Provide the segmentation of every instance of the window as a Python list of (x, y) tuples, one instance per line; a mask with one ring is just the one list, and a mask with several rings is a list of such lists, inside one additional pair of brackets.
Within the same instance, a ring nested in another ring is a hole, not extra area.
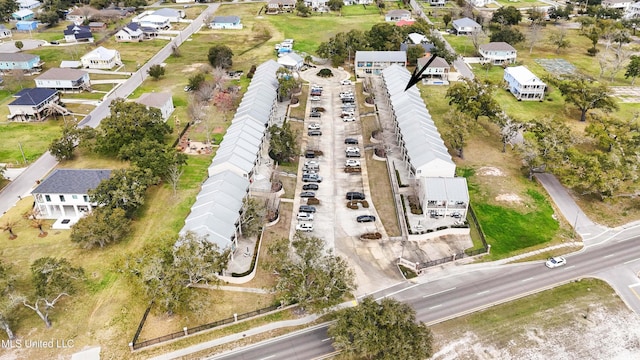
[(50, 195), (45, 195), (45, 198), (46, 202), (51, 202), (51, 200)]
[(79, 199), (78, 198), (78, 196), (76, 195), (72, 195), (72, 199), (75, 200)]
[(60, 200), (61, 202), (65, 202), (65, 198), (64, 195), (59, 195)]
[(83, 200), (88, 203), (89, 202), (89, 198), (88, 195), (83, 195)]

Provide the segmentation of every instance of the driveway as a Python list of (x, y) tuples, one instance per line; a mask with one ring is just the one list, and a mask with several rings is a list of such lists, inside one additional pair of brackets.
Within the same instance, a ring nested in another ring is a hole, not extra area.
[(15, 41), (9, 41), (0, 43), (0, 53), (15, 53), (21, 51), (32, 50), (47, 44), (47, 42), (43, 40), (21, 40), (24, 46), (21, 50), (15, 47)]

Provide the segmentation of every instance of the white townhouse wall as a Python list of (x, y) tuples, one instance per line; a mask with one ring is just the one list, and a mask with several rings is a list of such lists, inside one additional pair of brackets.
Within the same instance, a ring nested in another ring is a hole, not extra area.
[(383, 70), (394, 64), (404, 67), (406, 66), (407, 58), (405, 51), (357, 51), (356, 53), (354, 62), (355, 66), (355, 73), (357, 77), (363, 77), (375, 75), (380, 75)]
[(433, 177), (429, 178), (421, 178), (419, 182), (418, 193), (422, 204), (427, 205), (423, 207), (424, 213), (429, 216), (454, 216), (462, 219), (466, 219), (469, 203), (469, 196), (466, 178), (462, 177), (440, 177), (436, 178)]
[(624, 19), (631, 19), (640, 17), (640, 0), (636, 2), (632, 3), (626, 10), (623, 16)]
[(503, 78), (508, 85), (509, 91), (519, 100), (534, 100), (541, 101), (543, 100), (546, 87), (546, 84), (524, 66), (517, 66), (515, 67), (509, 67), (505, 68)]
[(603, 0), (601, 3), (602, 7), (607, 8), (620, 9), (624, 11), (628, 10), (634, 2), (629, 0)]
[(149, 108), (155, 108), (159, 109), (165, 122), (166, 122), (175, 109), (174, 106), (171, 93), (166, 92), (162, 92), (158, 93), (152, 92), (154, 93), (144, 93), (135, 101), (140, 104), (144, 105)]
[(51, 68), (41, 75), (35, 78), (36, 88), (44, 88), (55, 89), (65, 91), (77, 91), (88, 90), (90, 87), (90, 80), (88, 72), (81, 70), (65, 68)]
[(56, 169), (39, 184), (32, 192), (35, 202), (35, 209), (38, 213), (38, 218), (48, 219), (69, 218), (76, 219), (89, 212), (97, 205), (88, 196), (88, 191), (94, 189), (99, 185), (101, 181), (109, 178), (112, 170), (102, 169), (97, 170), (81, 169)]

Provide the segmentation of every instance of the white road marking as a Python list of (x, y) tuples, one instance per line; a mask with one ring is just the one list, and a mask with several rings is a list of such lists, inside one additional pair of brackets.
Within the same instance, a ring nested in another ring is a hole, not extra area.
[(442, 306), (442, 304), (438, 304), (440, 305), (433, 306), (429, 308), (430, 310), (433, 309), (437, 308)]
[(604, 258), (609, 258), (617, 255), (615, 254), (610, 254), (603, 257)]
[(570, 266), (566, 267), (565, 266), (565, 270), (570, 269), (575, 267), (575, 265)]
[(482, 291), (484, 292), (477, 293), (477, 295), (481, 295), (491, 292), (488, 290), (486, 291)]
[(326, 338), (320, 341), (325, 342), (331, 340), (331, 338)]
[(277, 355), (273, 355), (259, 359), (261, 360), (265, 360), (270, 359), (275, 357)]
[(527, 278), (520, 281), (523, 282), (529, 281), (533, 279), (533, 277), (529, 277), (531, 278)]
[(413, 285), (408, 287), (394, 292), (378, 298), (375, 300), (377, 301), (387, 297), (390, 297), (401, 292), (408, 290), (417, 286), (421, 285), (423, 284), (415, 284)]
[(626, 262), (622, 263), (624, 264), (627, 264), (640, 260), (640, 258), (635, 258), (637, 259), (630, 260)]
[(423, 296), (423, 298), (427, 298), (433, 296), (450, 291), (454, 290), (457, 288), (455, 287), (448, 289), (442, 291), (427, 295)]

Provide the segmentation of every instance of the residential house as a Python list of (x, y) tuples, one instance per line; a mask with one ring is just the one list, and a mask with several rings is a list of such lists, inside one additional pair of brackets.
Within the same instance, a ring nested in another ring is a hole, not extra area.
[(295, 71), (299, 70), (304, 64), (304, 60), (301, 56), (294, 52), (291, 52), (278, 58), (277, 63), (290, 70)]
[(640, 1), (636, 1), (638, 2), (633, 3), (628, 7), (623, 16), (623, 19), (631, 19), (640, 17)]
[(415, 22), (415, 20), (413, 19), (404, 19), (396, 22), (395, 25), (400, 27), (405, 26), (410, 26), (414, 24)]
[(419, 44), (425, 42), (429, 41), (428, 40), (423, 34), (415, 33), (412, 33), (408, 34), (408, 40), (413, 44)]
[(70, 21), (76, 24), (82, 24), (86, 20), (90, 20), (99, 13), (99, 10), (89, 6), (84, 6), (76, 8), (67, 13), (66, 18), (67, 21)]
[(541, 101), (543, 100), (546, 87), (546, 84), (543, 82), (529, 70), (524, 66), (517, 66), (513, 67), (509, 67), (505, 68), (503, 78), (508, 85), (509, 90), (519, 101), (524, 100), (536, 100)]
[(343, 0), (343, 4), (346, 6), (353, 5), (369, 5), (374, 3), (374, 1), (372, 0)]
[(52, 68), (35, 78), (36, 87), (41, 88), (56, 89), (56, 90), (77, 92), (90, 89), (90, 82), (89, 73), (82, 70), (62, 68)]
[(13, 96), (18, 98), (8, 105), (9, 111), (8, 119), (11, 121), (43, 121), (49, 114), (51, 108), (55, 111), (65, 113), (67, 110), (60, 106), (59, 91), (54, 89), (36, 88), (28, 88), (20, 91)]
[(143, 28), (146, 27), (153, 28), (157, 30), (167, 30), (171, 28), (171, 26), (169, 18), (162, 16), (156, 15), (150, 14), (152, 15), (147, 15), (143, 17), (138, 18), (137, 21), (133, 21), (136, 22)]
[(38, 8), (41, 4), (39, 1), (35, 0), (17, 0), (18, 5), (20, 10), (30, 10)]
[(418, 191), (423, 205), (423, 212), (431, 218), (445, 217), (447, 216), (462, 219), (466, 219), (469, 203), (468, 185), (465, 177), (431, 177), (420, 179)]
[(624, 12), (626, 12), (631, 6), (634, 2), (635, 1), (627, 0), (603, 0), (600, 5), (604, 8), (620, 9)]
[(505, 42), (492, 42), (487, 44), (483, 44), (479, 46), (479, 52), (481, 57), (481, 61), (485, 63), (490, 63), (496, 65), (509, 64), (515, 62), (517, 57), (517, 52), (515, 48), (509, 44)]
[(85, 214), (89, 212), (98, 205), (91, 200), (88, 194), (90, 190), (96, 189), (103, 180), (109, 179), (112, 170), (102, 169), (56, 169), (40, 183), (32, 192), (35, 204), (33, 209), (38, 213), (38, 217), (44, 219), (68, 219), (71, 220), (65, 224), (70, 226)]
[(17, 53), (0, 53), (0, 71), (23, 70), (30, 72), (40, 70), (43, 64), (40, 59), (39, 55), (35, 55), (23, 52)]
[(326, 9), (327, 9), (328, 5), (327, 6), (328, 0), (303, 0), (304, 4), (310, 8), (314, 11), (322, 11)]
[(107, 25), (103, 22), (90, 22), (88, 25), (90, 31), (95, 32), (102, 32), (107, 30)]
[(174, 107), (171, 93), (166, 92), (162, 92), (158, 93), (152, 92), (154, 93), (145, 93), (140, 96), (136, 101), (138, 103), (144, 105), (148, 108), (155, 108), (159, 109), (161, 113), (164, 120), (167, 121), (167, 120), (175, 109)]
[(37, 30), (38, 26), (38, 22), (33, 20), (29, 21), (26, 20), (22, 21), (17, 21), (16, 24), (16, 30), (20, 32), (26, 32), (33, 31)]
[(446, 0), (430, 0), (428, 1), (430, 5), (431, 6), (438, 7), (442, 7), (446, 5)]
[(403, 10), (399, 9), (401, 10), (392, 10), (386, 13), (385, 16), (385, 21), (388, 22), (397, 22), (401, 20), (410, 20), (411, 18), (411, 12), (407, 10)]
[(30, 20), (34, 19), (35, 15), (33, 11), (26, 9), (22, 9), (24, 10), (19, 10), (13, 13), (12, 14), (12, 18), (18, 21), (23, 21)]
[(4, 25), (0, 25), (0, 39), (10, 38), (12, 37), (12, 33), (10, 29), (7, 29)]
[(88, 26), (78, 25), (73, 24), (68, 26), (63, 32), (64, 34), (64, 38), (66, 42), (92, 42), (94, 41), (92, 32)]
[(363, 77), (373, 75), (380, 75), (381, 71), (393, 64), (397, 64), (405, 68), (407, 60), (406, 52), (402, 51), (357, 51), (355, 57), (355, 73), (357, 77)]
[(115, 37), (116, 41), (121, 42), (141, 42), (144, 38), (144, 34), (140, 26), (136, 23), (129, 23), (121, 29), (116, 32)]
[(122, 63), (119, 51), (112, 49), (107, 49), (101, 46), (80, 57), (83, 68), (100, 69), (112, 69), (113, 67), (121, 65)]
[(183, 4), (192, 3), (195, 1), (193, 0), (175, 0), (175, 3), (178, 4)]
[(267, 5), (267, 9), (266, 13), (268, 14), (289, 13), (294, 11), (296, 7), (296, 0), (268, 0)]
[(243, 25), (239, 16), (215, 16), (209, 25), (210, 29), (242, 29)]
[(452, 25), (457, 35), (469, 35), (476, 31), (481, 31), (482, 29), (481, 25), (466, 16), (465, 18), (453, 20)]
[(173, 23), (178, 22), (179, 22), (185, 17), (185, 13), (183, 10), (170, 8), (163, 8), (152, 12), (152, 15), (162, 16), (169, 19), (169, 21)]
[[(436, 57), (432, 62), (425, 70), (422, 74), (422, 78), (427, 78), (431, 79), (436, 78), (445, 81), (448, 79), (448, 75), (450, 70), (450, 66), (445, 59), (440, 57)], [(417, 68), (420, 69), (428, 62), (431, 57), (430, 55), (428, 56), (422, 57), (417, 60)]]

